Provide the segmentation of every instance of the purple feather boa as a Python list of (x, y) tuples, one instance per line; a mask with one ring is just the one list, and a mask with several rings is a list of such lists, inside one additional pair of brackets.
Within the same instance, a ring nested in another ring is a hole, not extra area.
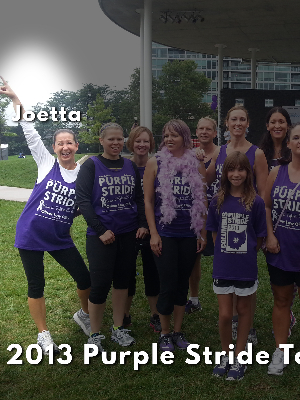
[(176, 199), (173, 193), (172, 184), (172, 180), (179, 171), (185, 180), (190, 185), (192, 198), (192, 207), (190, 208), (191, 226), (198, 238), (201, 237), (200, 232), (203, 226), (204, 220), (204, 216), (207, 212), (204, 202), (206, 200), (204, 186), (205, 188), (205, 183), (203, 183), (201, 174), (198, 172), (199, 163), (193, 151), (189, 149), (186, 149), (182, 157), (174, 157), (166, 147), (164, 147), (155, 155), (160, 164), (159, 172), (157, 177), (160, 184), (157, 188), (156, 191), (160, 193), (162, 202), (161, 209), (162, 216), (160, 222), (163, 224), (171, 223), (176, 216)]

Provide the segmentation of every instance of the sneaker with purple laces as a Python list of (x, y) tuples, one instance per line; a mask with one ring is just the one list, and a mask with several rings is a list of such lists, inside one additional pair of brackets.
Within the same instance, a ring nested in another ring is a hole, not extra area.
[(221, 357), (220, 364), (215, 365), (214, 369), (213, 370), (213, 376), (220, 377), (222, 377), (226, 375), (230, 368), (229, 359), (228, 355), (222, 355)]
[(170, 352), (174, 352), (174, 346), (171, 334), (161, 335), (158, 341), (159, 348), (161, 352), (170, 351)]
[(241, 364), (239, 363), (237, 358), (236, 357), (234, 364), (232, 364), (227, 375), (226, 381), (236, 381), (240, 380), (244, 378), (244, 374), (247, 368), (248, 367), (244, 364)]
[(178, 349), (182, 350), (186, 350), (187, 348), (190, 344), (186, 339), (183, 333), (181, 332), (173, 332), (172, 337), (173, 342), (178, 348)]
[(185, 307), (185, 312), (186, 314), (190, 314), (196, 311), (201, 311), (202, 309), (201, 303), (199, 301), (196, 305), (190, 300), (188, 300)]

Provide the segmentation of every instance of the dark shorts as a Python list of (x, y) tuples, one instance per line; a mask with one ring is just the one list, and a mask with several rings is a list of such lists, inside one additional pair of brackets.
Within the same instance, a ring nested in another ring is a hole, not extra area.
[(214, 293), (219, 294), (229, 294), (234, 293), (239, 296), (247, 296), (252, 294), (256, 292), (258, 284), (258, 280), (247, 281), (235, 280), (217, 279), (213, 279), (213, 287)]
[(288, 271), (283, 270), (277, 267), (271, 266), (273, 265), (268, 264), (268, 269), (271, 283), (277, 286), (284, 286), (293, 285), (295, 282), (298, 287), (300, 286), (300, 272)]

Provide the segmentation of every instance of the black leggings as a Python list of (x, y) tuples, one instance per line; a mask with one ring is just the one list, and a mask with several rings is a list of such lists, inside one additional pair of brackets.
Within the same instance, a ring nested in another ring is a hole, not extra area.
[[(44, 251), (27, 250), (18, 248), (28, 282), (28, 297), (37, 299), (43, 297), (45, 284), (44, 271)], [(65, 268), (76, 282), (78, 289), (83, 290), (88, 289), (91, 285), (89, 272), (79, 252), (76, 247), (70, 247), (70, 248), (52, 251), (47, 251), (61, 266)]]
[(93, 304), (102, 304), (105, 302), (111, 286), (112, 282), (115, 289), (128, 289), (130, 277), (135, 266), (136, 256), (135, 246), (136, 238), (136, 230), (123, 234), (115, 235), (115, 240), (113, 243), (106, 245), (96, 236), (88, 235), (86, 242), (86, 251), (89, 263), (91, 278), (91, 291), (89, 299)]
[(154, 255), (154, 257), (158, 270), (160, 282), (160, 292), (157, 304), (157, 309), (160, 314), (165, 315), (170, 315), (174, 309), (174, 305), (183, 306), (186, 304), (189, 282), (189, 278), (195, 262), (197, 254), (197, 242), (196, 238), (184, 237), (186, 238), (168, 237), (162, 237), (162, 254), (158, 257)]
[[(154, 259), (154, 255), (152, 251), (150, 246), (150, 242), (149, 238), (145, 239), (136, 241), (136, 257), (138, 254), (139, 250), (141, 250), (142, 261), (143, 267), (143, 271), (145, 290), (145, 295), (150, 297), (154, 297), (158, 295), (160, 290), (159, 279), (157, 268)], [(128, 290), (128, 296), (134, 296), (136, 291), (136, 268), (134, 268), (131, 275)]]

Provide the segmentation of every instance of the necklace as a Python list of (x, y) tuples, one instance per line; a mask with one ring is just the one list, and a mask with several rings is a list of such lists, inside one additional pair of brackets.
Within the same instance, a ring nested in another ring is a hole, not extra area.
[(194, 231), (198, 238), (201, 237), (200, 232), (203, 226), (204, 219), (203, 215), (207, 213), (207, 210), (204, 203), (205, 199), (204, 190), (205, 185), (202, 180), (202, 177), (198, 170), (199, 163), (193, 151), (189, 149), (186, 149), (182, 157), (174, 157), (166, 147), (164, 147), (155, 155), (160, 164), (159, 171), (157, 177), (160, 184), (157, 188), (156, 191), (160, 193), (162, 202), (161, 209), (162, 216), (160, 222), (163, 224), (170, 224), (177, 214), (176, 209), (177, 205), (172, 186), (172, 180), (179, 171), (182, 175), (182, 177), (190, 185), (192, 200), (192, 205), (190, 209), (191, 224), (190, 226)]

